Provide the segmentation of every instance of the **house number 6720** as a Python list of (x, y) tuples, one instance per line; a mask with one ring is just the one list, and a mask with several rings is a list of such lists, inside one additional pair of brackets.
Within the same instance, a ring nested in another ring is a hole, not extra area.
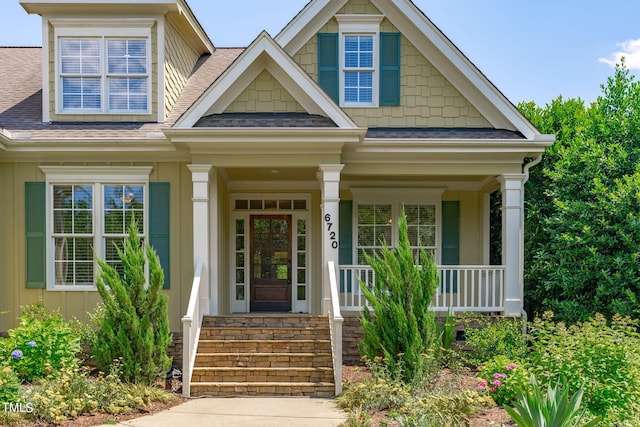
[(338, 243), (337, 239), (336, 232), (332, 230), (332, 229), (334, 225), (330, 214), (326, 214), (324, 218), (327, 226), (327, 231), (329, 235), (329, 239), (331, 242), (331, 246), (334, 250), (338, 248)]

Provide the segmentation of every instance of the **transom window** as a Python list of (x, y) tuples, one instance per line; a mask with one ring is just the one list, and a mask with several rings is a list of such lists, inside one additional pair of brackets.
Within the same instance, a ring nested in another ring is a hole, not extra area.
[(363, 104), (373, 104), (374, 56), (374, 35), (344, 35), (344, 99), (345, 103)]
[(61, 112), (131, 113), (147, 113), (149, 109), (149, 49), (148, 38), (83, 37), (59, 37), (60, 106)]

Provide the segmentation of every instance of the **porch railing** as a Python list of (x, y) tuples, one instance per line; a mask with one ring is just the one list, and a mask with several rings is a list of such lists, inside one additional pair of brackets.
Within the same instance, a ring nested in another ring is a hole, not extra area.
[[(457, 265), (455, 266), (438, 266), (440, 281), (433, 303), (434, 311), (446, 311), (451, 308), (454, 312), (468, 311), (485, 312), (504, 312), (504, 266), (479, 266)], [(339, 269), (339, 289), (340, 307), (342, 311), (359, 311), (363, 306), (368, 305), (365, 297), (361, 290), (361, 286), (370, 286), (375, 283), (376, 277), (372, 267), (365, 265), (341, 265)]]
[(342, 328), (344, 319), (341, 314), (341, 310), (339, 296), (338, 282), (336, 276), (336, 267), (334, 261), (328, 261), (327, 265), (330, 289), (331, 302), (328, 314), (329, 320), (334, 378), (335, 394), (337, 397), (342, 391)]
[(198, 260), (195, 267), (194, 276), (191, 292), (186, 314), (182, 317), (183, 331), (183, 378), (182, 393), (184, 397), (190, 397), (190, 384), (196, 356), (200, 332), (203, 318), (209, 308), (204, 302), (207, 289), (205, 289), (205, 282), (201, 280), (204, 267), (203, 262)]

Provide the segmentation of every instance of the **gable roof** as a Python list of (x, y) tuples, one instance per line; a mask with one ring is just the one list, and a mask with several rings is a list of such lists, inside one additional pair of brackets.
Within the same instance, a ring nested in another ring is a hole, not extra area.
[[(496, 129), (506, 129), (519, 132), (528, 139), (545, 140), (553, 141), (551, 136), (542, 135), (492, 83), (480, 71), (428, 18), (411, 0), (370, 0), (385, 16), (441, 73)], [(311, 0), (299, 14), (274, 38), (289, 55), (295, 55), (349, 0)]]
[(336, 105), (333, 101), (318, 85), (271, 37), (267, 32), (263, 31), (252, 43), (224, 72), (185, 113), (175, 124), (173, 128), (191, 128), (203, 117), (222, 113), (261, 72), (266, 70), (280, 83), (309, 114), (324, 116), (330, 119), (340, 128), (357, 128), (357, 126), (345, 112)]

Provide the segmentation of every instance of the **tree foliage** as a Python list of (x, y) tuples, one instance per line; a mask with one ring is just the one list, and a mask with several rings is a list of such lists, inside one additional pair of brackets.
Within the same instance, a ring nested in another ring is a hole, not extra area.
[[(116, 247), (122, 266), (122, 274), (103, 260), (98, 261), (100, 268), (97, 287), (105, 308), (98, 330), (92, 342), (94, 358), (99, 368), (104, 372), (108, 372), (114, 361), (119, 359), (123, 381), (152, 384), (158, 376), (167, 372), (172, 362), (166, 352), (171, 341), (167, 309), (167, 298), (161, 291), (164, 280), (164, 275), (156, 252), (149, 246), (143, 245), (137, 231), (137, 225), (132, 221), (122, 250)], [(146, 284), (145, 265), (148, 261), (150, 283)]]
[(543, 109), (531, 104), (520, 104), (520, 108), (543, 133), (556, 133), (557, 141), (547, 152), (543, 166), (535, 171), (528, 185), (526, 244), (526, 295), (529, 310), (539, 313), (548, 309), (554, 311), (559, 319), (572, 322), (586, 319), (599, 311), (609, 317), (616, 313), (636, 317), (640, 316), (640, 271), (638, 267), (640, 252), (640, 102), (640, 86), (622, 62), (602, 88), (603, 93), (591, 106), (585, 107), (582, 101), (557, 99)]
[(421, 268), (417, 266), (408, 238), (406, 216), (403, 212), (398, 224), (399, 240), (397, 247), (391, 249), (385, 245), (381, 251), (373, 256), (365, 255), (366, 262), (371, 265), (375, 273), (376, 281), (370, 290), (361, 282), (361, 288), (373, 310), (373, 317), (367, 308), (363, 309), (361, 318), (364, 334), (359, 346), (361, 354), (372, 360), (379, 356), (384, 359), (391, 373), (408, 382), (423, 373), (438, 343), (434, 313), (430, 308), (439, 282), (437, 267), (433, 258), (423, 250), (418, 251)]

